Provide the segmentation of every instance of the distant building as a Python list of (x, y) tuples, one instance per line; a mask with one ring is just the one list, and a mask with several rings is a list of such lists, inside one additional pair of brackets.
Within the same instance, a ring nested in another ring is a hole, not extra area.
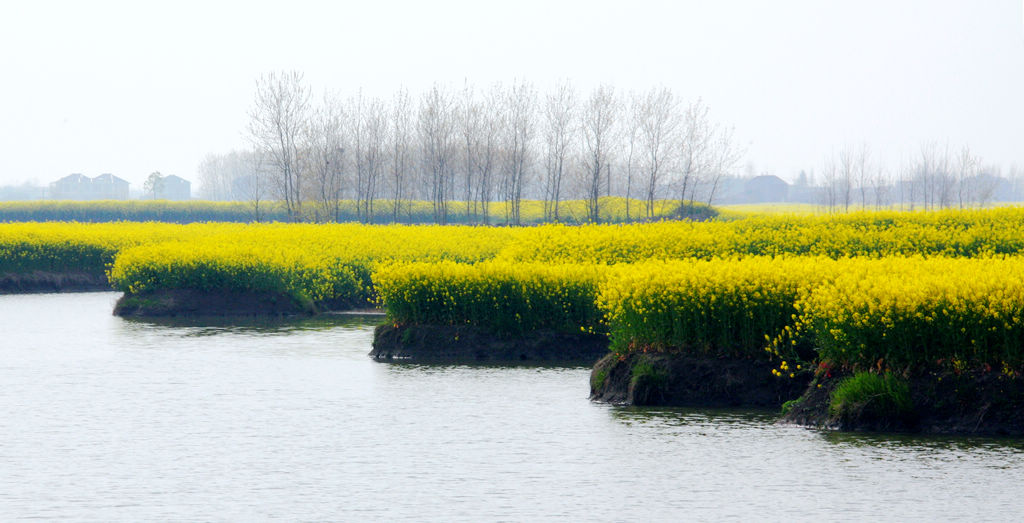
[(191, 186), (190, 182), (176, 175), (169, 175), (162, 178), (160, 183), (157, 187), (155, 192), (156, 199), (171, 200), (187, 201), (191, 199)]
[(93, 178), (91, 183), (93, 192), (93, 199), (104, 200), (125, 200), (129, 198), (129, 183), (125, 180), (108, 173), (105, 173)]
[(129, 196), (129, 182), (111, 174), (107, 173), (91, 178), (79, 173), (75, 173), (64, 177), (50, 184), (50, 198), (60, 200), (126, 200)]
[(83, 200), (90, 199), (91, 178), (79, 173), (73, 173), (58, 180), (50, 184), (50, 198), (60, 200)]
[(780, 178), (774, 175), (761, 175), (747, 180), (744, 185), (743, 198), (747, 203), (778, 202), (783, 202), (787, 201), (789, 189), (789, 184)]

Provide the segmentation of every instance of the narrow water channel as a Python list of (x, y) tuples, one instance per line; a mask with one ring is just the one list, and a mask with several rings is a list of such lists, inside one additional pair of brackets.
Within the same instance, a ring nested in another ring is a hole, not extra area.
[(423, 366), (374, 363), (368, 357), (375, 318), (331, 316), (302, 321), (236, 325), (201, 322), (189, 325), (127, 321), (110, 315), (116, 293), (0, 296), (0, 520), (255, 521), (265, 520), (460, 521), (900, 520), (1017, 520), (1024, 511), (1024, 440), (836, 434), (774, 424), (772, 412), (623, 408), (589, 402), (586, 368)]

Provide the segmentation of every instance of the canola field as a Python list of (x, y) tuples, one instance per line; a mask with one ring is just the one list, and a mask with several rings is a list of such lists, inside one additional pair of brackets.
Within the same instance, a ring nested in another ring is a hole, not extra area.
[(44, 223), (0, 224), (0, 275), (36, 271), (106, 272), (114, 289), (140, 295), (174, 288), (209, 292), (248, 291), (285, 293), (335, 307), (384, 307), (391, 322), (480, 326), (505, 336), (540, 329), (607, 333), (616, 352), (690, 352), (714, 357), (771, 358), (779, 362), (779, 375), (790, 374), (798, 365), (827, 364), (854, 370), (906, 370), (916, 368), (990, 369), (1017, 376), (1024, 368), (1024, 210), (1015, 208), (921, 213), (863, 212), (839, 215), (794, 215), (760, 216), (727, 221), (510, 228), (455, 226), (286, 225), (117, 223), (111, 224)]
[[(32, 201), (0, 201), (0, 222), (34, 222), (67, 221), (98, 223), (120, 221), (161, 222), (185, 224), (205, 222), (288, 222), (290, 217), (280, 202), (267, 200), (257, 202), (239, 201), (213, 201), (121, 200), (87, 201), (36, 200)], [(371, 212), (360, 212), (355, 200), (339, 200), (329, 214), (318, 205), (306, 204), (300, 212), (299, 221), (312, 223), (329, 222), (360, 222), (376, 224), (402, 223), (407, 224), (427, 224), (436, 222), (431, 202), (416, 200), (381, 200), (374, 200)], [(538, 200), (522, 200), (520, 211), (521, 225), (533, 225), (555, 221), (573, 224), (586, 222), (589, 215), (585, 200), (564, 200), (560, 202), (558, 220), (545, 213), (545, 202)], [(486, 218), (478, 205), (457, 201), (448, 201), (447, 224), (484, 223), (498, 225), (507, 224), (511, 217), (509, 205), (505, 202), (490, 202)], [(645, 201), (614, 196), (599, 198), (598, 215), (602, 223), (624, 223), (639, 220), (644, 214)], [(657, 218), (671, 218), (680, 211), (679, 200), (655, 200), (653, 212)], [(714, 208), (700, 202), (687, 202), (685, 212), (701, 220), (718, 215)], [(730, 218), (742, 216), (743, 211), (729, 213)]]

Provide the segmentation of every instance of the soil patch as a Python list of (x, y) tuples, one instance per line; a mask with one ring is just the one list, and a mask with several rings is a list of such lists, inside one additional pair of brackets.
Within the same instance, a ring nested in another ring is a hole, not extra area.
[(716, 358), (665, 353), (633, 353), (623, 357), (610, 353), (596, 364), (591, 374), (591, 400), (631, 405), (648, 406), (735, 407), (779, 407), (786, 401), (796, 398), (806, 389), (808, 378), (782, 378), (771, 375), (773, 364), (766, 360)]
[(401, 325), (384, 324), (377, 327), (374, 334), (373, 348), (369, 355), (378, 361), (391, 362), (471, 364), (477, 363), (498, 364), (552, 364), (590, 366), (601, 357), (608, 353), (608, 341), (606, 336), (582, 333), (566, 333), (549, 330), (533, 331), (520, 336), (502, 337), (475, 326)]
[(156, 291), (140, 294), (126, 294), (119, 299), (114, 309), (114, 315), (125, 317), (225, 316), (276, 316), (311, 315), (317, 312), (313, 304), (282, 293), (232, 292), (206, 292), (182, 289)]
[(27, 273), (6, 273), (0, 274), (0, 294), (45, 293), (100, 291), (112, 291), (111, 285), (104, 274), (96, 274), (85, 272), (60, 272), (35, 271)]
[(793, 403), (783, 417), (781, 422), (846, 431), (863, 431), (910, 432), (932, 434), (1006, 436), (1024, 437), (1024, 378), (1003, 375), (998, 372), (965, 372), (958, 374), (948, 371), (922, 373), (908, 379), (913, 408), (910, 413), (897, 417), (881, 417), (868, 411), (858, 416), (834, 416), (829, 413), (832, 392), (846, 375), (837, 373), (830, 377), (822, 376), (813, 381), (798, 401)]

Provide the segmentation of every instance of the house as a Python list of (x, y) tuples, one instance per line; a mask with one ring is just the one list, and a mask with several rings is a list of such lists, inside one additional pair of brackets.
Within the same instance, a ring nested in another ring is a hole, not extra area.
[(90, 199), (109, 200), (125, 200), (129, 198), (129, 182), (109, 173), (105, 173), (93, 178), (91, 182), (93, 197)]
[(64, 177), (50, 184), (50, 198), (58, 200), (121, 200), (128, 199), (129, 182), (111, 174), (107, 173), (91, 178), (80, 173), (75, 173)]
[(783, 202), (787, 201), (789, 189), (789, 184), (780, 178), (774, 175), (761, 175), (747, 180), (744, 185), (743, 198), (747, 203), (778, 202)]
[(155, 192), (156, 199), (187, 201), (191, 199), (191, 186), (190, 182), (176, 175), (169, 175), (161, 178), (161, 183), (157, 185)]
[(60, 200), (83, 200), (90, 199), (91, 178), (87, 177), (80, 173), (73, 173), (62, 178), (50, 184), (50, 198)]

